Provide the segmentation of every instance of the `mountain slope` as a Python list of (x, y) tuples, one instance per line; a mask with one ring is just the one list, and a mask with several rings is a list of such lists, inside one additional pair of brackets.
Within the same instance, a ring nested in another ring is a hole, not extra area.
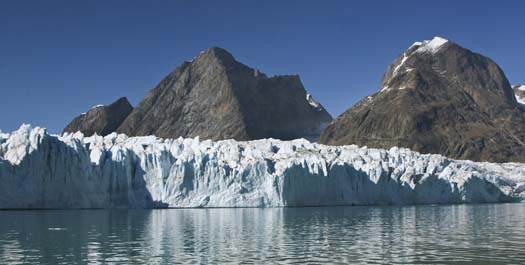
[(302, 137), (316, 137), (323, 125), (329, 123), (332, 119), (322, 106), (314, 103), (307, 94), (298, 76), (281, 76), (269, 77), (255, 69), (250, 68), (236, 61), (231, 54), (221, 48), (213, 47), (202, 52), (190, 62), (185, 62), (158, 84), (154, 89), (150, 91), (118, 129), (118, 133), (124, 133), (130, 136), (153, 135), (166, 138), (187, 137), (199, 137), (212, 140), (229, 139), (244, 140), (266, 138), (291, 139)]
[(446, 39), (437, 37), (430, 41), (415, 43), (389, 66), (383, 78), (380, 91), (362, 100), (339, 117), (322, 133), (321, 142), (334, 145), (355, 144), (381, 148), (389, 148), (393, 146), (407, 147), (413, 150), (425, 153), (439, 153), (453, 158), (495, 162), (512, 161), (525, 161), (525, 122), (508, 81), (499, 66), (488, 58), (470, 51)]
[(114, 132), (131, 112), (132, 112), (133, 108), (125, 96), (107, 106), (101, 105), (95, 106), (87, 112), (83, 113), (72, 120), (65, 128), (62, 132), (74, 132), (81, 131), (85, 136), (90, 136), (96, 133), (96, 134), (104, 136)]

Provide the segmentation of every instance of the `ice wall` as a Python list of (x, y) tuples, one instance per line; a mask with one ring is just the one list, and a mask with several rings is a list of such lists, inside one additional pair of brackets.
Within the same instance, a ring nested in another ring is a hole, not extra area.
[(0, 209), (21, 208), (99, 208), (122, 207), (144, 208), (157, 207), (261, 207), (398, 204), (500, 202), (519, 201), (525, 194), (525, 165), (516, 163), (499, 164), (452, 160), (439, 155), (424, 155), (402, 148), (384, 150), (353, 146), (334, 147), (311, 143), (305, 140), (283, 141), (270, 139), (242, 142), (230, 140), (215, 142), (196, 139), (163, 139), (152, 137), (130, 137), (114, 134), (103, 137), (97, 136), (85, 137), (80, 133), (57, 136), (48, 134), (45, 129), (25, 125), (11, 134), (0, 134)]

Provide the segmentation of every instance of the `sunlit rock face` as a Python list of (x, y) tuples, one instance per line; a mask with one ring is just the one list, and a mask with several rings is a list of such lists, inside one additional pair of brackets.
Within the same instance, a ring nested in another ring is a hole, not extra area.
[(432, 40), (415, 43), (405, 51), (390, 65), (385, 73), (378, 92), (365, 98), (341, 115), (325, 129), (321, 137), (320, 143), (335, 145), (351, 144), (386, 149), (395, 146), (403, 146), (422, 153), (441, 154), (451, 158), (498, 162), (525, 162), (525, 115), (516, 100), (510, 84), (499, 66), (489, 58), (466, 49), (447, 39), (436, 37)]
[(149, 92), (120, 126), (116, 132), (132, 136), (154, 135), (162, 138), (193, 137), (198, 136), (202, 139), (222, 140), (226, 139), (245, 140), (272, 138), (287, 140), (304, 137), (314, 141), (318, 139), (322, 130), (333, 118), (305, 89), (298, 75), (268, 76), (235, 60), (233, 56), (224, 49), (214, 47), (203, 51), (191, 61), (183, 63), (167, 76), (153, 89)]

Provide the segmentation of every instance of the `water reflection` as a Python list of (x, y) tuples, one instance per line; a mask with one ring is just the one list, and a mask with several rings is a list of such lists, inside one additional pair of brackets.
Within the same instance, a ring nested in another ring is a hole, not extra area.
[(9, 264), (35, 263), (54, 264), (88, 263), (95, 264), (115, 263), (130, 264), (215, 264), (219, 263), (248, 264), (259, 264), (263, 261), (273, 263), (301, 263), (306, 262), (321, 263), (434, 264), (525, 263), (525, 225), (522, 221), (525, 214), (525, 204), (488, 204), (484, 205), (469, 205), (398, 207), (352, 207), (261, 209), (192, 209), (108, 211), (104, 210), (64, 211), (0, 211), (0, 260)]

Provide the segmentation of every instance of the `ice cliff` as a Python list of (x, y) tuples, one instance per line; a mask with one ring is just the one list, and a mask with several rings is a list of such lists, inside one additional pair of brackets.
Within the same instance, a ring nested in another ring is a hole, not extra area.
[(24, 125), (13, 133), (0, 133), (0, 209), (48, 208), (171, 207), (265, 207), (390, 204), (454, 203), (497, 202), (520, 201), (525, 194), (525, 165), (517, 163), (482, 163), (449, 159), (440, 155), (424, 155), (405, 149), (396, 147), (386, 150), (352, 146), (335, 147), (311, 143), (305, 140), (284, 141), (269, 139), (242, 142), (226, 140), (216, 142), (193, 139), (162, 139), (151, 136), (139, 137), (111, 134), (105, 137), (97, 136), (85, 137), (80, 133), (59, 135), (49, 135), (45, 129)]

